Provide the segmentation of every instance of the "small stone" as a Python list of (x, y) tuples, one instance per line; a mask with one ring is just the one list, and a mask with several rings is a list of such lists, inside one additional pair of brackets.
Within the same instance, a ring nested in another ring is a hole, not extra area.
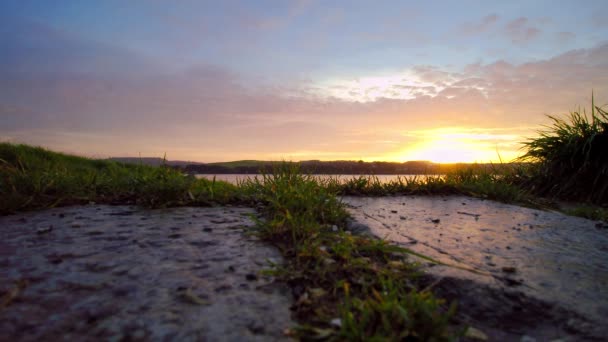
[(340, 318), (335, 318), (330, 321), (330, 323), (331, 325), (336, 327), (339, 328), (342, 326), (342, 323)]
[(570, 332), (579, 333), (581, 333), (587, 331), (592, 330), (592, 327), (590, 323), (574, 318), (572, 318), (567, 321), (566, 326), (566, 330)]
[(320, 288), (313, 288), (308, 290), (312, 298), (318, 298), (323, 296), (327, 293), (324, 289)]
[(536, 339), (527, 335), (523, 335), (520, 340), (520, 342), (536, 342)]
[[(138, 329), (134, 331), (131, 336), (134, 340), (142, 340), (145, 338), (146, 334), (146, 332), (142, 329)], [(94, 205), (94, 202), (90, 202), (93, 203)]]
[(431, 222), (435, 224), (439, 224), (440, 223), (440, 219), (431, 219)]
[(37, 229), (36, 233), (40, 235), (43, 234), (51, 232), (53, 229), (54, 228), (53, 225), (49, 225), (48, 227), (45, 227)]
[(516, 272), (516, 268), (514, 267), (502, 267), (502, 269), (501, 270), (506, 273), (514, 273)]
[(332, 229), (333, 232), (337, 232), (338, 230), (338, 229), (337, 225), (332, 225), (331, 229)]
[(207, 232), (212, 232), (213, 230), (212, 228), (206, 227), (202, 229), (204, 230), (202, 231)]
[(396, 210), (391, 210), (391, 213), (395, 213), (395, 214), (399, 212)]
[(391, 261), (389, 261), (388, 264), (391, 267), (396, 268), (400, 268), (406, 265), (401, 261), (393, 260)]
[(217, 293), (223, 293), (232, 290), (233, 287), (232, 286), (227, 284), (223, 284), (215, 288), (214, 291)]
[(484, 341), (488, 340), (488, 336), (485, 333), (478, 329), (471, 326), (469, 327), (468, 327), (466, 332), (464, 336), (471, 339)]
[(265, 329), (263, 325), (259, 322), (252, 322), (246, 327), (254, 334), (263, 334), (265, 331)]
[(258, 279), (257, 275), (252, 273), (248, 273), (247, 275), (246, 273), (246, 279), (249, 281), (254, 281)]
[(331, 258), (325, 258), (324, 257), (323, 262), (326, 266), (332, 265), (333, 264), (337, 262)]

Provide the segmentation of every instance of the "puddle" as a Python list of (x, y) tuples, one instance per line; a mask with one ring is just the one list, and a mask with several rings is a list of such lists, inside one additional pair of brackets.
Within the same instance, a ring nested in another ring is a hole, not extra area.
[(470, 280), (497, 289), (515, 289), (529, 296), (576, 312), (592, 321), (603, 322), (608, 313), (608, 230), (596, 227), (596, 222), (559, 213), (532, 209), (485, 200), (459, 196), (434, 197), (404, 196), (400, 197), (343, 197), (344, 202), (350, 207), (349, 211), (358, 222), (368, 226), (373, 234), (443, 262), (471, 268), (486, 274), (482, 275), (445, 266), (426, 267), (431, 274)]

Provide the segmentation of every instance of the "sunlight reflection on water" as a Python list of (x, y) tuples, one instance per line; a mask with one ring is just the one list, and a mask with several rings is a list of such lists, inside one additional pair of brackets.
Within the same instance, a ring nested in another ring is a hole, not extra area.
[[(263, 176), (259, 174), (196, 174), (195, 178), (204, 178), (212, 180), (214, 178), (219, 181), (224, 181), (235, 184), (239, 181), (258, 177), (257, 178), (261, 180)], [(396, 181), (400, 178), (403, 180), (408, 180), (417, 179), (422, 180), (428, 177), (438, 177), (442, 175), (418, 175), (406, 174), (404, 175), (373, 175), (373, 176), (378, 178), (382, 183), (387, 183), (392, 181)], [(344, 181), (360, 177), (367, 177), (371, 175), (313, 175), (321, 179), (339, 179), (340, 181)]]

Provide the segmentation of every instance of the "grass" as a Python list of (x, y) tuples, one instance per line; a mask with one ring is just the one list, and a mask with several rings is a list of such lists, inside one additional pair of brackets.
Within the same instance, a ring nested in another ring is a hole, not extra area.
[(242, 199), (236, 186), (228, 183), (190, 177), (186, 177), (176, 170), (165, 166), (157, 167), (122, 164), (112, 161), (94, 160), (52, 152), (38, 147), (0, 143), (0, 214), (7, 214), (19, 211), (52, 207), (63, 205), (95, 202), (100, 203), (130, 203), (152, 207), (186, 205), (206, 205), (217, 203), (237, 202)]
[(564, 118), (549, 115), (552, 125), (539, 132), (539, 137), (528, 140), (525, 144), (527, 153), (523, 156), (523, 160), (535, 162), (535, 167), (527, 184), (536, 194), (560, 199), (580, 201), (604, 205), (608, 204), (608, 115), (606, 111), (595, 104), (592, 98), (592, 108), (589, 116), (585, 111), (574, 111)]
[(596, 206), (590, 205), (580, 205), (573, 208), (567, 209), (564, 211), (569, 215), (581, 217), (593, 220), (600, 221), (608, 222), (608, 209)]
[(510, 168), (503, 167), (491, 169), (484, 169), (473, 167), (452, 172), (442, 176), (417, 176), (408, 178), (402, 177), (384, 183), (377, 176), (360, 176), (342, 181), (337, 178), (331, 178), (319, 181), (326, 187), (340, 195), (371, 196), (406, 195), (457, 194), (490, 199), (510, 203), (518, 203), (535, 207), (541, 206), (541, 201), (535, 198), (526, 190), (518, 185), (519, 181), (518, 174), (523, 172), (521, 166), (514, 166)]
[(405, 339), (417, 341), (448, 341), (458, 334), (448, 322), (455, 312), (455, 308), (434, 297), (429, 290), (421, 290), (416, 278), (420, 274), (415, 264), (407, 261), (408, 250), (390, 245), (383, 241), (352, 235), (343, 230), (347, 214), (336, 196), (338, 191), (318, 181), (314, 176), (301, 174), (295, 165), (285, 164), (275, 170), (274, 174), (244, 181), (241, 185), (245, 192), (255, 197), (262, 206), (265, 219), (258, 221), (257, 232), (262, 238), (278, 247), (288, 262), (274, 274), (291, 285), (296, 299), (295, 310), (296, 316), (302, 324), (294, 334), (303, 339), (355, 340), (386, 340)]

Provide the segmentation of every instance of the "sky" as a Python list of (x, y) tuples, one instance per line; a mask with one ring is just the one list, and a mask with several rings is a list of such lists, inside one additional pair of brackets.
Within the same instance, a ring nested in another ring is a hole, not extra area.
[(608, 103), (608, 23), (603, 16), (608, 12), (608, 1), (471, 1), (281, 1), (57, 0), (51, 1), (3, 0), (0, 9), (0, 141), (38, 145), (59, 151), (98, 158), (114, 156), (164, 156), (172, 160), (214, 162), (248, 159), (277, 160), (329, 160), (470, 162), (509, 161), (522, 153), (521, 143), (550, 123), (546, 114), (561, 115), (579, 108), (590, 108), (593, 90), (597, 106)]

